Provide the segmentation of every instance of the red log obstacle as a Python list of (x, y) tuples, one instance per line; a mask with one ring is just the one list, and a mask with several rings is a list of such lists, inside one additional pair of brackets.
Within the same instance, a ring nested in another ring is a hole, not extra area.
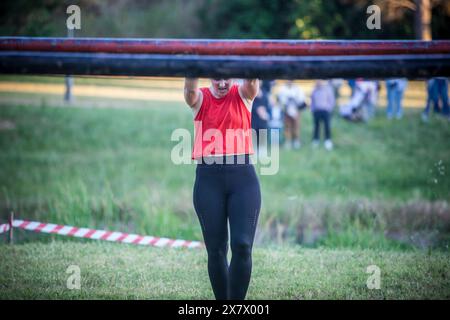
[(349, 41), (345, 40), (329, 41), (273, 40), (218, 40), (132, 39), (52, 38), (0, 37), (0, 73), (11, 74), (62, 74), (85, 75), (109, 75), (198, 77), (292, 79), (334, 78), (338, 77), (351, 78), (361, 77), (367, 78), (405, 77), (412, 78), (425, 78), (450, 75), (450, 41)]
[(170, 55), (181, 54), (210, 55), (242, 55), (269, 56), (274, 55), (297, 56), (324, 56), (347, 55), (380, 55), (403, 54), (450, 54), (450, 41), (444, 40), (437, 41), (383, 40), (310, 40), (306, 41), (300, 40), (228, 40), (170, 39), (138, 39), (90, 38), (41, 38), (19, 37), (0, 37), (0, 50), (16, 51), (73, 52), (108, 53), (149, 54), (166, 54)]

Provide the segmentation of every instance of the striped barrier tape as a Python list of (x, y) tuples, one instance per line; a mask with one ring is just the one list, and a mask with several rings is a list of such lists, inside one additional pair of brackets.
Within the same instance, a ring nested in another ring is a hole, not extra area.
[(10, 230), (10, 226), (8, 222), (7, 224), (0, 224), (0, 234), (4, 233)]
[[(84, 228), (48, 223), (44, 223), (32, 221), (20, 220), (15, 219), (12, 224), (12, 227), (26, 230), (38, 232), (83, 238), (102, 240), (132, 244), (153, 246), (160, 247), (170, 247), (175, 248), (179, 247), (192, 248), (198, 248), (202, 246), (202, 242), (176, 239), (171, 239), (160, 237), (147, 236), (102, 230), (97, 230), (88, 228)], [(8, 223), (6, 229), (4, 232), (10, 229)], [(2, 226), (6, 226), (1, 224), (0, 231)]]

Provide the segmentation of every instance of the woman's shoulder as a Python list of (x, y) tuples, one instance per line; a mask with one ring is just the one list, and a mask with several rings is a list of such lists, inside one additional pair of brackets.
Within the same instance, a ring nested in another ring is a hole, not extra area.
[(204, 96), (205, 94), (209, 95), (211, 94), (210, 89), (209, 87), (201, 87), (200, 90), (203, 94)]

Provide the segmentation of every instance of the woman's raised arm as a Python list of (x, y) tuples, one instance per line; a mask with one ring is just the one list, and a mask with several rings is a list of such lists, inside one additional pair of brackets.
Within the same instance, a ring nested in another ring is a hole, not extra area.
[(186, 102), (190, 107), (194, 109), (198, 109), (200, 106), (202, 102), (202, 97), (203, 99), (202, 92), (199, 90), (198, 85), (198, 78), (185, 78), (184, 91), (184, 98)]
[(259, 88), (259, 80), (257, 79), (244, 79), (244, 83), (240, 86), (241, 95), (246, 99), (253, 101), (256, 96), (257, 96)]

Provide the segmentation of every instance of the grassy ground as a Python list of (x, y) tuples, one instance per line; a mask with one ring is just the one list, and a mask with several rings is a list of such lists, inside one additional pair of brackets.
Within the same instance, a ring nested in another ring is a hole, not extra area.
[[(140, 247), (96, 242), (92, 243), (54, 242), (50, 244), (36, 243), (16, 246), (0, 245), (0, 299), (197, 299), (213, 299), (206, 268), (206, 255), (203, 250), (171, 249)], [(254, 253), (253, 275), (248, 294), (248, 299), (450, 299), (450, 260), (445, 253), (404, 252), (368, 250), (356, 250), (308, 249), (284, 246), (280, 247), (257, 248)], [(366, 284), (373, 273), (366, 273), (367, 266), (375, 265), (380, 268), (380, 289), (369, 289)], [(66, 283), (73, 283), (69, 277), (75, 273), (68, 266), (79, 266), (80, 276), (80, 289), (69, 290)]]

